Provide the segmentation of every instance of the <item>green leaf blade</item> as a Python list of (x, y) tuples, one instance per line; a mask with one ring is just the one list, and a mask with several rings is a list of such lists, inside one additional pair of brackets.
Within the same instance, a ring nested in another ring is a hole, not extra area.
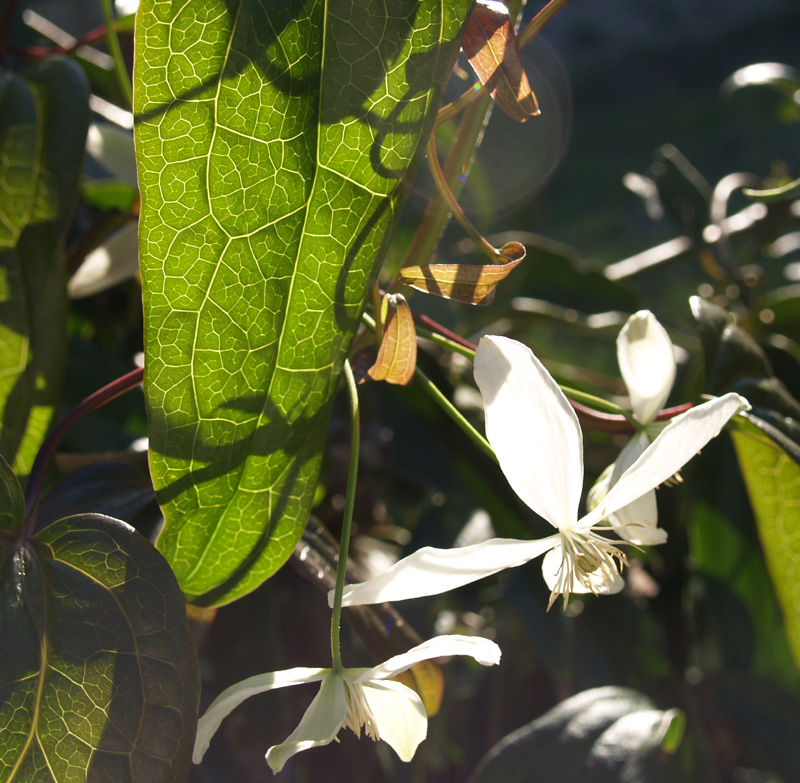
[(125, 783), (144, 779), (169, 783), (187, 778), (197, 717), (199, 671), (180, 593), (167, 564), (151, 545), (125, 524), (101, 515), (84, 515), (61, 520), (42, 531), (29, 546), (0, 549), (0, 577), (3, 589), (0, 617), (0, 653), (5, 661), (0, 679), (0, 779), (7, 781), (58, 781), (114, 780)]
[(70, 60), (52, 59), (28, 71), (24, 77), (0, 77), (0, 182), (4, 195), (0, 209), (0, 451), (22, 477), (27, 475), (59, 402), (66, 347), (66, 286), (62, 260), (62, 243), (77, 192), (89, 119), (88, 90), (82, 71)]
[(461, 0), (440, 14), (437, 3), (404, 0), (389, 16), (382, 3), (275, 3), (266, 8), (251, 0), (184, 5), (173, 20), (172, 9), (150, 0), (140, 6), (136, 51), (148, 53), (135, 66), (138, 155), (142, 196), (141, 239), (146, 328), (146, 392), (150, 414), (151, 470), (167, 522), (157, 545), (171, 563), (187, 598), (201, 604), (225, 603), (253, 589), (284, 563), (305, 526), (320, 464), (330, 406), (345, 355), (385, 249), (425, 135), (431, 126), (441, 84), (458, 49), (458, 35), (471, 3)]
[(786, 631), (796, 664), (800, 670), (800, 465), (770, 438), (753, 425), (742, 421), (737, 423), (732, 435), (757, 523), (769, 570), (782, 609)]

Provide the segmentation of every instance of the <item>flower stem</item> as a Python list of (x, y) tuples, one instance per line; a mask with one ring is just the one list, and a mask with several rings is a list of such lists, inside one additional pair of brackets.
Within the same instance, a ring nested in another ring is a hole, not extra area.
[(107, 44), (115, 65), (115, 70), (120, 88), (126, 100), (127, 104), (126, 108), (130, 110), (132, 106), (132, 93), (131, 80), (125, 65), (113, 17), (112, 0), (102, 0), (101, 4), (107, 32)]
[(497, 457), (488, 441), (474, 428), (460, 412), (425, 374), (417, 365), (414, 373), (422, 386), (434, 400), (481, 450), (489, 456), (492, 460), (497, 461)]
[(353, 517), (359, 456), (360, 429), (359, 403), (356, 383), (350, 363), (346, 359), (344, 367), (344, 375), (349, 397), (351, 420), (351, 443), (347, 486), (334, 593), (331, 627), (331, 640), (332, 668), (334, 673), (341, 672), (343, 668), (341, 659), (340, 640), (340, 632), (343, 590), (345, 585), (349, 544)]

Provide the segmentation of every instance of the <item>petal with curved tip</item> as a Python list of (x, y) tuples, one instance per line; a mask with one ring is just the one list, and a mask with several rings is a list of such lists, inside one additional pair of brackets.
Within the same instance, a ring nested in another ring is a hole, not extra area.
[(330, 673), (330, 669), (295, 668), (293, 669), (267, 673), (253, 676), (231, 686), (218, 695), (198, 722), (195, 744), (192, 759), (195, 764), (200, 763), (209, 745), (211, 739), (218, 729), (221, 723), (228, 714), (246, 699), (254, 695), (274, 689), (323, 680)]
[(481, 339), (475, 354), (474, 377), (483, 397), (486, 414), (486, 436), (495, 452), (502, 470), (512, 488), (529, 507), (556, 527), (573, 524), (577, 518), (583, 479), (582, 435), (576, 415), (556, 383), (531, 350), (519, 342), (503, 337), (486, 336)]
[(606, 574), (599, 570), (590, 576), (591, 585), (587, 586), (574, 577), (565, 583), (561, 576), (561, 570), (564, 566), (563, 557), (563, 550), (560, 544), (546, 554), (543, 560), (542, 567), (543, 576), (548, 587), (552, 591), (556, 590), (558, 594), (586, 593), (603, 594), (615, 594), (624, 588), (625, 581), (615, 568), (612, 572), (613, 576), (609, 580)]
[(676, 365), (672, 343), (666, 331), (651, 312), (644, 310), (631, 315), (617, 338), (617, 354), (622, 377), (628, 389), (632, 407), (637, 419), (643, 424), (650, 423), (664, 405), (675, 381)]
[[(519, 566), (552, 548), (559, 539), (556, 535), (541, 540), (525, 541), (510, 539), (493, 539), (466, 547), (450, 549), (422, 548), (396, 563), (384, 573), (362, 583), (345, 586), (343, 593), (342, 606), (361, 605), (403, 600), (442, 593), (473, 582), (508, 568)], [(329, 604), (332, 604), (333, 590), (329, 594)]]
[(393, 677), (423, 661), (435, 658), (459, 655), (468, 655), (484, 666), (495, 665), (500, 662), (501, 652), (497, 644), (488, 639), (475, 636), (453, 635), (443, 635), (428, 640), (402, 654), (393, 657), (374, 668), (362, 671), (353, 681), (359, 683), (371, 680), (380, 680)]
[[(655, 490), (651, 490), (626, 506), (616, 511), (611, 518), (615, 531), (619, 536), (637, 545), (657, 545), (667, 542), (667, 532), (658, 527), (658, 513)], [(614, 465), (609, 486), (616, 483), (622, 474), (631, 467), (650, 445), (650, 440), (646, 432), (639, 432), (624, 447)]]
[(340, 676), (331, 674), (323, 680), (319, 691), (305, 713), (299, 724), (289, 737), (282, 743), (271, 747), (266, 754), (266, 759), (273, 772), (277, 774), (291, 757), (297, 753), (310, 748), (329, 744), (334, 739), (345, 722), (347, 711), (347, 707), (344, 680)]
[(578, 523), (582, 527), (590, 527), (648, 492), (675, 474), (709, 441), (719, 433), (728, 420), (741, 411), (749, 409), (749, 403), (742, 397), (734, 393), (730, 393), (697, 406), (674, 418), (637, 460), (620, 478), (600, 503)]
[(384, 682), (365, 682), (362, 686), (364, 696), (377, 728), (380, 739), (388, 743), (395, 751), (402, 761), (407, 762), (412, 759), (418, 746), (427, 736), (427, 715), (421, 699), (414, 691), (398, 682), (386, 681)]

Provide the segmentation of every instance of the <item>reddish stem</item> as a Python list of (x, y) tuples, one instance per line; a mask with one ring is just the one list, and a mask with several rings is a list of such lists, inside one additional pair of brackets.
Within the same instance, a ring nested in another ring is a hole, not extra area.
[(142, 382), (144, 372), (142, 368), (138, 368), (115, 380), (88, 396), (77, 406), (49, 433), (37, 455), (32, 468), (26, 492), (26, 515), (17, 537), (18, 542), (27, 541), (32, 537), (35, 526), (40, 496), (47, 468), (53, 455), (65, 436), (76, 423), (86, 416), (125, 392), (134, 388)]
[(83, 36), (67, 46), (40, 47), (36, 46), (25, 47), (8, 44), (6, 48), (10, 52), (14, 54), (28, 59), (35, 60), (41, 59), (55, 55), (72, 53), (82, 46), (91, 44), (103, 38), (107, 35), (107, 30), (104, 24), (88, 32)]

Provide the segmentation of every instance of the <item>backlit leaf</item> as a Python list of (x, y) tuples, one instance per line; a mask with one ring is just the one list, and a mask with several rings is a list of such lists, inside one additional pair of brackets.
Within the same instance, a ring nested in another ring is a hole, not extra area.
[(735, 428), (731, 431), (750, 499), (755, 515), (770, 574), (782, 608), (786, 630), (798, 668), (800, 668), (800, 466), (770, 438), (750, 423), (737, 419)]
[(377, 381), (383, 380), (389, 383), (405, 385), (411, 382), (416, 366), (417, 345), (415, 329), (412, 312), (405, 298), (399, 294), (388, 294), (383, 298), (381, 317), (383, 325), (383, 336), (376, 361), (368, 372), (369, 377)]
[(0, 74), (0, 240), (0, 451), (21, 477), (27, 476), (59, 401), (66, 349), (66, 299), (63, 260), (63, 239), (76, 195), (89, 116), (87, 83), (79, 67), (69, 60), (51, 59), (28, 71), (24, 77)]
[(494, 0), (477, 0), (467, 26), (462, 44), (462, 48), (480, 81), (488, 90), (497, 104), (513, 119), (524, 122), (531, 116), (538, 115), (540, 111), (536, 97), (531, 88), (524, 70), (511, 18), (505, 5)]
[(457, 52), (470, 1), (399, 0), (388, 5), (374, 0), (293, 0), (267, 4), (253, 0), (186, 3), (143, 0), (138, 11), (134, 76), (137, 156), (141, 188), (140, 256), (145, 308), (146, 392), (150, 421), (151, 471), (167, 523), (158, 541), (189, 600), (206, 605), (227, 602), (255, 588), (286, 561), (305, 524), (320, 465), (330, 407), (344, 360), (438, 106), (440, 92)]
[(489, 305), (493, 299), (496, 287), (525, 257), (525, 248), (519, 242), (509, 242), (500, 249), (499, 263), (481, 265), (459, 264), (435, 264), (420, 266), (411, 266), (401, 269), (399, 276), (401, 282), (425, 293), (435, 294), (444, 298), (477, 305)]

